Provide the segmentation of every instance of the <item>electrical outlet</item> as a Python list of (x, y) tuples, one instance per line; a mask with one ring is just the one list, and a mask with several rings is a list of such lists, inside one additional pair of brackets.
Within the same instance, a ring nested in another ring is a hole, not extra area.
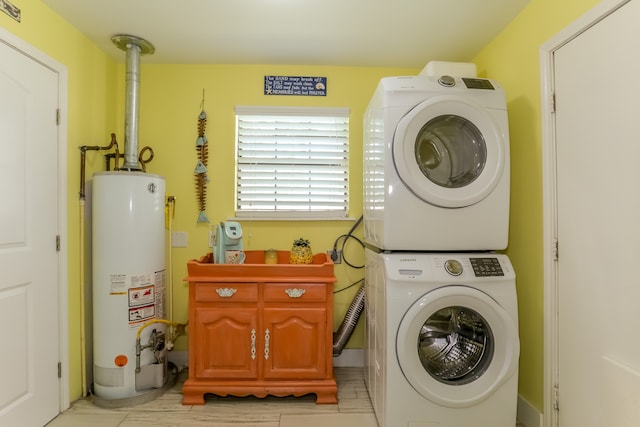
[(334, 264), (340, 264), (342, 261), (342, 251), (340, 250), (327, 250), (327, 254), (332, 260)]

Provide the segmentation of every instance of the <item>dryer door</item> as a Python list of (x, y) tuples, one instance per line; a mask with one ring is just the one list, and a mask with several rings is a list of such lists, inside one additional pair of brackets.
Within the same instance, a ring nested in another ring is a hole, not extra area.
[(517, 371), (519, 352), (519, 341), (516, 323), (498, 303), (486, 294), (477, 289), (465, 286), (446, 286), (425, 294), (409, 308), (401, 321), (396, 338), (396, 351), (400, 367), (405, 377), (418, 393), (435, 403), (449, 407), (465, 407), (474, 405), (488, 398)]
[[(427, 203), (446, 208), (458, 208), (472, 205), (480, 201), (490, 194), (501, 177), (508, 157), (508, 144), (506, 138), (495, 119), (482, 107), (474, 102), (455, 96), (437, 96), (422, 102), (415, 107), (400, 120), (396, 128), (393, 140), (393, 155), (395, 168), (403, 183), (418, 197)], [(506, 110), (495, 110), (491, 113), (497, 115), (506, 124)]]

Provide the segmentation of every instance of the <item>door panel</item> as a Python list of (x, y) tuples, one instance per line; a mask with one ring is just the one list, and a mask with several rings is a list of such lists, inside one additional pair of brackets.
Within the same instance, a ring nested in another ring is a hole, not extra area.
[(326, 321), (327, 312), (325, 308), (302, 307), (264, 308), (265, 346), (264, 379), (285, 379), (312, 378), (323, 379), (326, 374)]
[(207, 308), (198, 308), (195, 312), (195, 323), (192, 339), (199, 343), (197, 350), (197, 362), (195, 368), (196, 378), (242, 378), (255, 379), (258, 375), (258, 353), (259, 341), (257, 327), (258, 316), (256, 308), (242, 308), (236, 306), (232, 307), (221, 307), (214, 310)]
[[(640, 258), (640, 169), (637, 164), (640, 157), (640, 51), (636, 48), (640, 35), (640, 2), (630, 2), (558, 50), (554, 58), (556, 98), (557, 182), (559, 337), (559, 426), (579, 426), (583, 427), (636, 425), (640, 415), (640, 406), (632, 399), (612, 399), (611, 396), (636, 396), (640, 385), (640, 341), (636, 339), (640, 316), (640, 289), (636, 267)], [(630, 375), (620, 375), (621, 369)]]
[(59, 254), (56, 250), (56, 236), (58, 232), (58, 132), (55, 118), (58, 104), (58, 74), (0, 40), (0, 197), (0, 272), (0, 322), (3, 326), (3, 349), (0, 353), (0, 366), (5, 367), (0, 388), (0, 425), (42, 426), (59, 413), (60, 393), (58, 373), (59, 349)]

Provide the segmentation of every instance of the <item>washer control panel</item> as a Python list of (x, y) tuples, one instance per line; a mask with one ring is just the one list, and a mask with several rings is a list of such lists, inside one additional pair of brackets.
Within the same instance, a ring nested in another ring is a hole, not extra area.
[[(483, 257), (475, 258), (468, 258), (470, 265), (476, 277), (495, 277), (504, 276), (504, 273), (498, 259), (494, 258)], [(447, 259), (444, 263), (444, 268), (449, 275), (456, 276), (460, 276), (464, 270), (463, 264), (458, 259)]]
[(500, 254), (478, 253), (442, 253), (438, 254), (420, 253), (410, 253), (395, 253), (383, 254), (382, 257), (386, 258), (384, 267), (390, 280), (413, 281), (424, 281), (446, 283), (461, 283), (468, 281), (484, 279), (483, 281), (511, 279), (515, 277), (512, 267), (506, 255)]
[(483, 257), (481, 258), (469, 258), (473, 270), (476, 277), (487, 277), (504, 276), (504, 273), (500, 264), (499, 260), (496, 258)]

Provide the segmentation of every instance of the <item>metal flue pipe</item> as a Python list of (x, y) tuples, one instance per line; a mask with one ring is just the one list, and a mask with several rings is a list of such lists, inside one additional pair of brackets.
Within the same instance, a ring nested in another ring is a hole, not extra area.
[(135, 36), (121, 34), (113, 36), (111, 40), (117, 47), (126, 52), (126, 88), (125, 111), (124, 162), (124, 165), (119, 169), (136, 171), (141, 169), (138, 159), (138, 134), (139, 112), (140, 68), (140, 56), (143, 54), (152, 54), (156, 50), (150, 42)]

